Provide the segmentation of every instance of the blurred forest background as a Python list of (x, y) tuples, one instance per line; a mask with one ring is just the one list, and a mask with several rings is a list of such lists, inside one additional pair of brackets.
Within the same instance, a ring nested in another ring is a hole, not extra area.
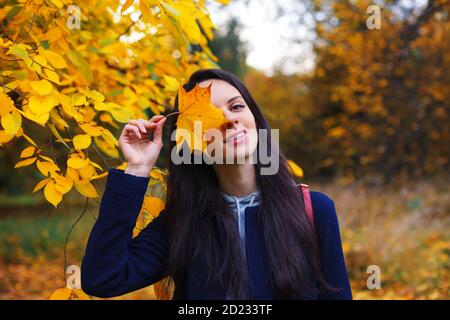
[[(287, 156), (302, 167), (305, 175), (298, 180), (327, 194), (334, 200), (339, 216), (345, 255), (355, 299), (448, 299), (450, 286), (450, 223), (449, 169), (450, 141), (449, 113), (450, 109), (450, 2), (446, 0), (410, 1), (384, 0), (374, 1), (286, 0), (276, 2), (277, 10), (275, 21), (288, 17), (293, 31), (300, 26), (309, 28), (308, 36), (301, 32), (285, 32), (292, 44), (308, 44), (314, 57), (314, 65), (304, 72), (286, 73), (286, 64), (301, 63), (302, 55), (286, 58), (269, 74), (247, 64), (249, 45), (240, 37), (243, 28), (239, 12), (234, 12), (220, 24), (207, 45), (218, 59), (217, 65), (238, 75), (244, 82), (274, 128), (279, 128), (281, 148)], [(51, 206), (42, 195), (31, 192), (44, 175), (28, 167), (13, 169), (25, 144), (14, 140), (0, 148), (0, 299), (46, 299), (56, 289), (64, 286), (64, 263), (80, 265), (87, 237), (97, 215), (99, 198), (88, 201), (76, 192), (67, 193), (58, 209)], [(366, 285), (368, 265), (378, 265), (381, 270), (381, 289), (369, 290)], [(372, 4), (381, 6), (381, 29), (367, 29), (367, 7)], [(118, 298), (154, 299), (154, 288), (150, 287)], [(5, 39), (8, 16), (0, 14), (1, 36)], [(64, 247), (69, 230), (83, 211), (87, 211), (73, 229), (64, 254)], [(109, 165), (120, 165), (124, 160), (119, 155), (108, 157)], [(219, 10), (232, 10), (234, 3), (251, 4), (252, 0), (232, 0), (228, 7)], [(105, 183), (103, 179), (94, 183), (100, 196)], [(119, 136), (121, 126), (110, 129), (115, 137)], [(155, 113), (154, 107), (147, 114), (148, 118)], [(92, 155), (100, 162), (102, 157)], [(52, 147), (65, 148), (60, 144)]]

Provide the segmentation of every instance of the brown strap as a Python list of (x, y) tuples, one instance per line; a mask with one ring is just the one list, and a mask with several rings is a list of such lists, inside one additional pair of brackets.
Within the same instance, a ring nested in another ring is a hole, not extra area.
[(312, 225), (314, 226), (314, 216), (313, 212), (311, 199), (309, 190), (309, 186), (306, 184), (300, 184), (303, 194), (305, 209), (309, 220)]

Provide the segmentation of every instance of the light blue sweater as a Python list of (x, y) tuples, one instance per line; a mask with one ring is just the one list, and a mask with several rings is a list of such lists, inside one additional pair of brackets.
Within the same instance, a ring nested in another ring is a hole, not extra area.
[[(245, 210), (247, 207), (258, 206), (260, 198), (260, 193), (261, 192), (257, 191), (243, 197), (238, 197), (234, 196), (221, 192), (225, 199), (232, 209), (235, 214), (236, 222), (237, 220), (240, 239), (240, 247), (241, 253), (246, 262), (246, 244), (245, 236), (246, 232), (245, 225)], [(228, 288), (225, 299), (230, 300), (235, 299), (230, 293)]]

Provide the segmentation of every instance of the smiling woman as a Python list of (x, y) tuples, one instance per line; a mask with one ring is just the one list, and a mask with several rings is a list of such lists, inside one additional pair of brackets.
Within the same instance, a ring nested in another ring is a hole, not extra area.
[[(236, 88), (224, 81), (215, 79), (203, 81), (187, 93), (182, 87), (179, 92), (179, 98), (182, 102), (178, 112), (173, 112), (169, 115), (179, 114), (176, 124), (177, 129), (172, 132), (171, 139), (177, 142), (177, 147), (171, 150), (171, 161), (178, 164), (182, 162), (191, 164), (190, 152), (200, 151), (208, 164), (244, 164), (254, 164), (252, 156), (256, 148), (258, 139), (254, 117), (244, 100)], [(186, 148), (183, 158), (179, 158), (179, 148)], [(229, 96), (235, 94), (233, 90), (239, 94), (231, 98)]]
[[(211, 86), (211, 103), (222, 111), (226, 120), (219, 129), (220, 135), (224, 139), (215, 139), (214, 150), (221, 150), (221, 154), (227, 158), (220, 160), (232, 159), (231, 163), (237, 163), (237, 159), (242, 159), (245, 163), (249, 164), (249, 158), (255, 150), (257, 146), (256, 123), (253, 114), (238, 89), (226, 81), (219, 79), (210, 79), (199, 82), (200, 87)], [(206, 134), (208, 137), (209, 133), (207, 130)], [(221, 161), (222, 164), (228, 161)]]
[[(124, 127), (119, 143), (128, 164), (126, 171), (110, 168), (106, 187), (101, 203), (99, 217), (91, 232), (82, 266), (82, 286), (86, 293), (102, 297), (116, 296), (150, 285), (168, 276), (175, 282), (174, 299), (351, 299), (352, 295), (342, 250), (338, 220), (333, 201), (326, 195), (317, 191), (311, 192), (314, 225), (308, 219), (303, 195), (288, 167), (286, 159), (282, 152), (278, 152), (279, 169), (271, 175), (260, 174), (264, 166), (258, 158), (255, 164), (247, 160), (243, 163), (209, 164), (195, 162), (176, 164), (169, 157), (166, 205), (164, 210), (134, 239), (131, 235), (149, 180), (149, 173), (156, 161), (163, 146), (162, 132), (166, 118), (170, 135), (177, 129), (177, 117), (156, 116), (149, 120), (132, 120)], [(274, 146), (272, 135), (254, 138), (247, 133), (257, 129), (271, 130), (269, 125), (245, 86), (235, 75), (220, 69), (205, 69), (194, 72), (183, 88), (188, 92), (199, 84), (203, 88), (211, 85), (211, 103), (223, 112), (225, 120), (219, 128), (225, 138), (213, 142), (225, 150), (231, 148), (248, 160), (251, 153), (265, 143), (269, 152)], [(176, 147), (176, 141), (168, 140), (169, 152)], [(154, 130), (154, 137), (152, 141), (147, 137), (148, 130)], [(179, 108), (177, 96), (175, 100), (175, 111)], [(189, 156), (195, 158), (193, 151)]]

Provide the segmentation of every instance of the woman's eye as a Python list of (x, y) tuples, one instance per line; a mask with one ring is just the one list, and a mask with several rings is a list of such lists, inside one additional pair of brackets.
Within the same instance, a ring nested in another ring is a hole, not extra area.
[(245, 106), (240, 104), (235, 104), (237, 105), (234, 105), (230, 108), (233, 110), (238, 109), (245, 108)]

